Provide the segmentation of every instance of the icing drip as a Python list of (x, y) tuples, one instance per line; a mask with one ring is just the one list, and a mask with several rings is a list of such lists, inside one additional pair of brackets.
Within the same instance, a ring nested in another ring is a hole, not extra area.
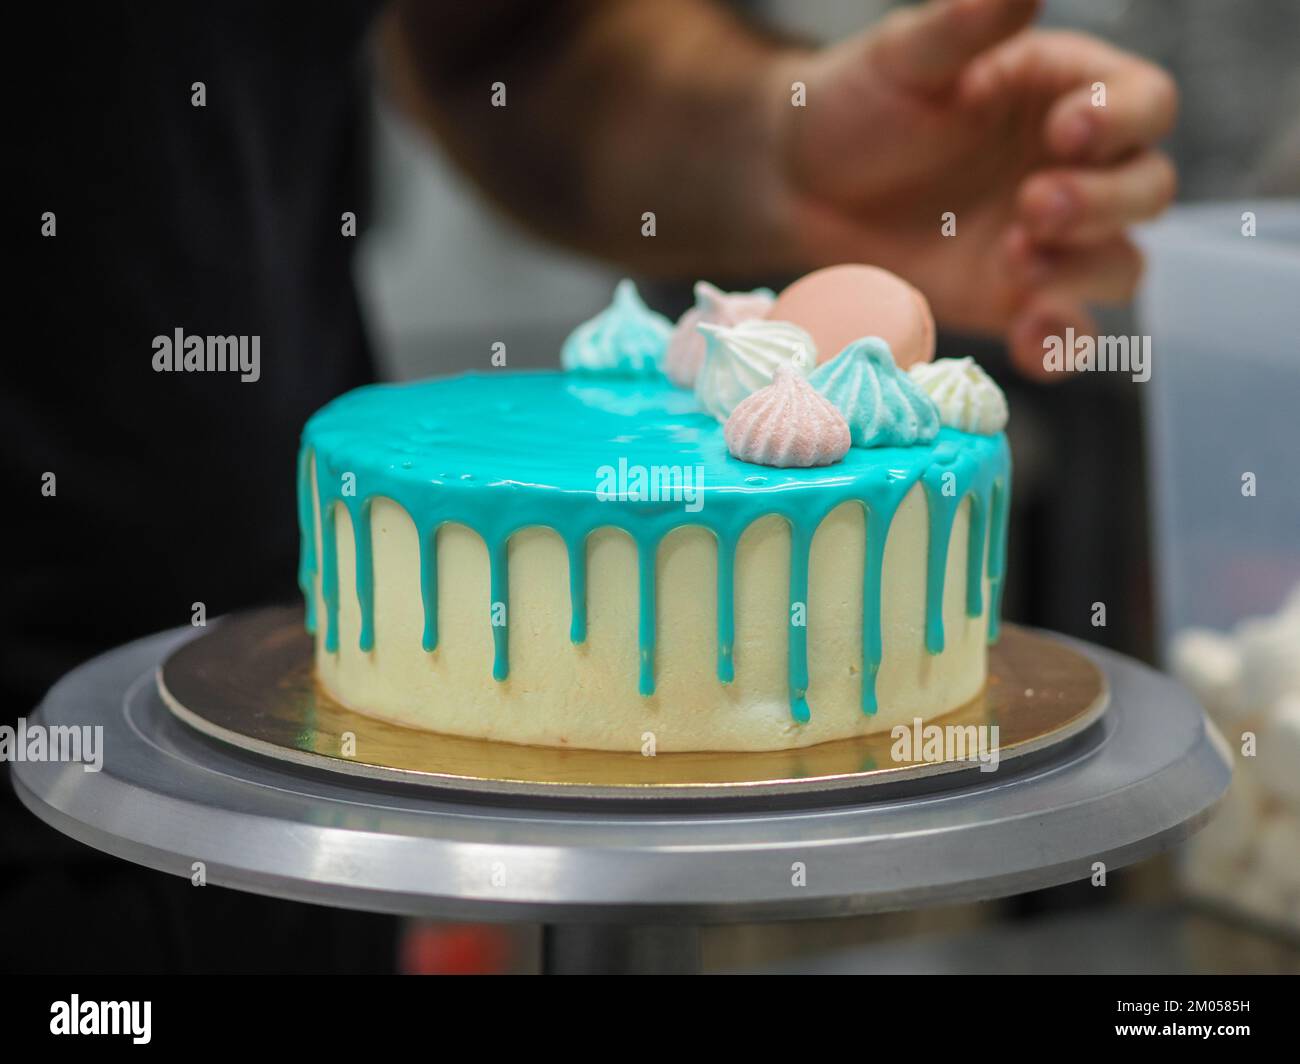
[(356, 591), (361, 613), (361, 625), (359, 639), (360, 650), (367, 652), (373, 649), (373, 564), (371, 512), (372, 499), (366, 498), (354, 507), (349, 505), (355, 543), (356, 559), (355, 571)]
[(421, 593), (424, 622), (422, 637), (422, 646), (425, 651), (433, 652), (438, 646), (438, 616), (437, 611), (438, 591), (436, 531), (427, 536), (427, 542), (422, 542), (420, 547)]
[(654, 658), (656, 638), (656, 612), (655, 599), (658, 538), (638, 537), (639, 617), (639, 652), (638, 691), (643, 696), (653, 695), (655, 686), (654, 671)]
[(1000, 629), (1000, 615), (1006, 551), (1007, 525), (1009, 513), (1010, 481), (1009, 475), (998, 478), (994, 483), (992, 495), (990, 543), (988, 563), (988, 577), (990, 585), (989, 618), (989, 640), (993, 643), (997, 639)]
[(586, 537), (579, 541), (569, 541), (567, 545), (570, 580), (570, 598), (571, 608), (570, 641), (576, 645), (585, 643), (587, 634), (586, 583)]
[(618, 283), (610, 306), (590, 320), (578, 326), (566, 339), (561, 350), (561, 364), (568, 371), (619, 376), (654, 376), (659, 374), (672, 327), (668, 319), (646, 307), (631, 280), (624, 279)]
[(304, 624), (307, 631), (314, 635), (317, 629), (316, 604), (312, 583), (318, 568), (316, 554), (316, 543), (313, 525), (313, 502), (309, 478), (312, 455), (304, 446), (299, 453), (297, 476), (297, 511), (300, 536), (300, 551), (298, 573), (298, 585), (305, 598), (305, 613)]
[(704, 281), (698, 281), (694, 287), (695, 304), (678, 319), (668, 345), (664, 369), (669, 378), (681, 388), (693, 388), (706, 352), (705, 336), (696, 328), (701, 324), (733, 326), (747, 320), (765, 317), (776, 298), (771, 290), (762, 288), (749, 292), (727, 293)]
[(848, 426), (836, 408), (812, 388), (797, 366), (778, 366), (772, 383), (741, 401), (726, 422), (724, 435), (730, 455), (742, 461), (778, 467), (806, 467), (830, 465), (840, 460), (851, 446)]
[(945, 358), (929, 363), (918, 363), (910, 367), (908, 374), (921, 390), (931, 398), (938, 410), (941, 424), (973, 434), (993, 435), (1004, 430), (1009, 416), (1008, 405), (1001, 390), (972, 357)]
[[(627, 532), (637, 545), (639, 610), (636, 682), (642, 695), (654, 692), (656, 647), (655, 583), (658, 545), (672, 529), (691, 524), (708, 528), (717, 539), (717, 678), (728, 683), (746, 663), (734, 661), (734, 570), (736, 549), (746, 528), (765, 515), (781, 516), (791, 528), (790, 605), (807, 604), (809, 555), (816, 530), (827, 514), (846, 501), (862, 505), (866, 518), (861, 709), (876, 712), (875, 679), (882, 661), (881, 582), (885, 543), (894, 515), (910, 488), (921, 483), (928, 505), (929, 536), (925, 596), (925, 645), (936, 654), (944, 642), (942, 607), (948, 542), (958, 509), (969, 498), (971, 514), (965, 589), (967, 615), (983, 612), (982, 580), (988, 576), (989, 639), (996, 637), (1004, 567), (1011, 461), (1004, 436), (969, 435), (944, 426), (933, 442), (907, 447), (850, 450), (831, 468), (768, 469), (762, 485), (753, 484), (753, 467), (727, 458), (722, 427), (666, 380), (606, 380), (597, 388), (561, 373), (491, 373), (358, 389), (319, 411), (305, 427), (299, 465), (298, 510), (303, 536), (298, 578), (310, 603), (318, 578), (323, 616), (307, 614), (310, 627), (324, 626), (324, 648), (338, 650), (340, 597), (335, 514), (341, 506), (352, 520), (363, 651), (373, 643), (373, 558), (369, 516), (374, 499), (387, 498), (407, 512), (418, 536), (425, 650), (438, 653), (437, 532), (446, 523), (462, 524), (478, 533), (488, 550), (490, 601), (483, 603), (484, 621), (494, 634), (493, 675), (503, 681), (509, 674), (509, 617), (492, 609), (509, 603), (508, 541), (516, 531), (537, 525), (554, 530), (566, 545), (570, 562), (571, 640), (586, 639), (586, 539), (595, 529), (614, 526)], [(704, 467), (706, 504), (696, 512), (656, 502), (601, 501), (592, 471), (618, 454), (645, 465)], [(791, 713), (797, 720), (809, 720), (807, 627), (788, 624), (788, 677)], [(319, 503), (320, 548), (315, 548), (313, 486)]]
[(795, 623), (797, 611), (808, 603), (808, 573), (813, 531), (807, 525), (791, 522), (790, 608), (788, 615), (788, 683), (792, 718), (801, 723), (811, 720), (811, 710), (806, 699), (809, 681), (807, 659), (807, 623)]
[(508, 616), (506, 612), (509, 600), (508, 563), (508, 537), (503, 536), (490, 546), (489, 555), (490, 608), (489, 617), (492, 628), (494, 651), (492, 675), (495, 680), (504, 682), (509, 676), (508, 639)]
[(737, 541), (723, 532), (714, 530), (717, 537), (717, 623), (718, 629), (717, 644), (717, 677), (721, 683), (731, 683), (734, 679), (734, 566)]
[(816, 350), (809, 333), (792, 323), (757, 319), (731, 327), (701, 324), (698, 329), (705, 334), (707, 347), (705, 359), (695, 383), (695, 395), (702, 407), (720, 421), (725, 421), (742, 400), (770, 383), (777, 366), (793, 364), (797, 355), (803, 353), (802, 367), (815, 364)]
[(866, 337), (850, 344), (834, 358), (819, 366), (809, 376), (809, 382), (838, 408), (848, 422), (854, 447), (907, 446), (932, 441), (940, 428), (938, 413), (933, 402), (920, 390), (907, 374), (898, 369), (887, 344), (878, 337)]

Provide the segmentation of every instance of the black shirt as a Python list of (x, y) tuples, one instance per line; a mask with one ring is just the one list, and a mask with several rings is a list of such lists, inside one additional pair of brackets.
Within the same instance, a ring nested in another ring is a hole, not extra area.
[[(9, 324), (10, 349), (0, 359), (0, 448), (10, 533), (0, 607), (0, 723), (30, 712), (47, 687), (72, 665), (135, 636), (189, 622), (193, 602), (204, 602), (209, 616), (293, 595), (297, 548), (294, 490), (296, 442), (305, 419), (324, 402), (372, 376), (350, 269), (356, 238), (342, 233), (346, 211), (365, 224), (364, 60), (371, 5), (334, 3), (291, 10), (279, 4), (104, 3), (26, 13), (7, 29), (12, 61), (25, 72), (8, 108), (18, 136), (11, 160), (19, 187), (9, 198), (10, 263), (19, 273)], [(235, 372), (161, 373), (154, 371), (154, 337), (187, 334), (260, 337), (260, 380), (244, 384)], [(55, 495), (41, 493), (46, 473), (54, 474)], [(52, 211), (56, 235), (41, 233)]]
[[(188, 621), (192, 602), (204, 601), (210, 614), (291, 594), (297, 545), (293, 488), (297, 439), (304, 420), (322, 403), (372, 376), (350, 272), (355, 238), (342, 235), (344, 211), (365, 222), (362, 63), (369, 10), (330, 4), (297, 18), (276, 4), (221, 5), (216, 15), (195, 4), (94, 4), (46, 15), (9, 40), (29, 53), (30, 79), (14, 108), (30, 139), (16, 154), (20, 190), (13, 198), (21, 297), (15, 307), (22, 342), (0, 361), (0, 422), (9, 502), (18, 506), (18, 543), (11, 543), (0, 676), (7, 690), (31, 700), (75, 661), (137, 635)], [(189, 335), (260, 336), (260, 380), (243, 383), (235, 373), (155, 373), (153, 339), (179, 328)], [(42, 236), (42, 215), (53, 211), (57, 235)], [(56, 476), (54, 497), (40, 492), (46, 471)], [(207, 105), (192, 104), (200, 81)]]

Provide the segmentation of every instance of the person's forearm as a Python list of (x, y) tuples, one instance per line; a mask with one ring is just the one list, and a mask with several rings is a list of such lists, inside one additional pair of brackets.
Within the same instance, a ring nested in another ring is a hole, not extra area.
[[(401, 0), (384, 33), (391, 90), (409, 113), (428, 126), (478, 185), (511, 214), (551, 239), (648, 273), (738, 276), (789, 266), (778, 235), (784, 225), (780, 167), (774, 164), (779, 108), (790, 100), (772, 81), (775, 57), (783, 49), (704, 0), (573, 0), (543, 4), (517, 0), (484, 0), (466, 7)], [(493, 84), (504, 85), (505, 106), (493, 106)], [(645, 212), (653, 212), (655, 236), (643, 236)]]

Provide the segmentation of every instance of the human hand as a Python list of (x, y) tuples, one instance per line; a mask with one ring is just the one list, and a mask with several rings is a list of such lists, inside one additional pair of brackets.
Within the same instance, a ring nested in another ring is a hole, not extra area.
[[(1160, 68), (1084, 34), (1027, 30), (1037, 0), (936, 0), (895, 13), (864, 35), (819, 53), (783, 56), (773, 66), (780, 87), (799, 80), (807, 86), (807, 107), (783, 106), (777, 122), (784, 202), (778, 214), (802, 266), (861, 260), (884, 265), (924, 290), (940, 322), (952, 328), (1003, 335), (1018, 368), (1041, 375), (1044, 336), (1096, 332), (1087, 305), (1128, 301), (1141, 273), (1141, 255), (1125, 233), (1127, 225), (1162, 212), (1174, 195), (1176, 174), (1168, 158), (1152, 147), (1173, 125), (1177, 95), (1173, 80)], [(940, 226), (947, 211), (954, 216), (955, 232), (945, 237)], [(1104, 92), (1105, 106), (1094, 106), (1095, 84)]]

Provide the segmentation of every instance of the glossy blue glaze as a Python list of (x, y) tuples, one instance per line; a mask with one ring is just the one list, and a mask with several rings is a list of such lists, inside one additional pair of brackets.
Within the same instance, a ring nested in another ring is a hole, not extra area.
[[(824, 517), (847, 500), (864, 505), (867, 531), (863, 604), (863, 711), (875, 713), (875, 678), (881, 662), (880, 597), (884, 542), (898, 505), (914, 484), (922, 484), (929, 507), (925, 636), (928, 649), (937, 654), (944, 646), (942, 606), (948, 544), (958, 506), (969, 496), (972, 504), (965, 608), (972, 617), (982, 612), (985, 565), (990, 583), (990, 633), (995, 633), (1005, 555), (1010, 459), (1005, 437), (968, 435), (945, 427), (930, 443), (904, 447), (852, 448), (840, 464), (818, 469), (777, 469), (740, 462), (727, 454), (721, 425), (698, 408), (694, 396), (662, 380), (504, 371), (357, 389), (320, 410), (304, 428), (299, 474), (299, 514), (303, 539), (298, 578), (308, 601), (308, 628), (320, 623), (311, 608), (313, 579), (321, 574), (326, 649), (337, 651), (339, 596), (334, 508), (343, 505), (351, 517), (356, 543), (356, 589), (362, 620), (361, 648), (368, 651), (373, 635), (373, 564), (368, 511), (374, 498), (389, 498), (408, 513), (419, 535), (425, 650), (437, 648), (436, 532), (443, 523), (456, 522), (472, 528), (487, 544), (492, 601), (483, 605), (495, 641), (493, 676), (502, 681), (509, 672), (509, 623), (492, 624), (492, 603), (509, 603), (508, 542), (512, 534), (531, 525), (551, 528), (565, 541), (570, 561), (571, 640), (586, 639), (586, 539), (598, 527), (619, 527), (631, 537), (638, 550), (639, 660), (634, 681), (644, 696), (654, 692), (656, 631), (655, 584), (657, 550), (664, 535), (685, 524), (707, 527), (718, 540), (717, 676), (728, 683), (745, 662), (734, 662), (734, 556), (743, 530), (762, 516), (780, 515), (791, 527), (789, 647), (788, 660), (791, 709), (796, 719), (808, 720), (807, 627), (794, 621), (807, 611), (808, 562), (813, 535)], [(319, 558), (313, 537), (310, 462), (313, 456), (323, 519)], [(638, 470), (669, 477), (647, 493)], [(696, 509), (686, 489), (700, 476)]]

